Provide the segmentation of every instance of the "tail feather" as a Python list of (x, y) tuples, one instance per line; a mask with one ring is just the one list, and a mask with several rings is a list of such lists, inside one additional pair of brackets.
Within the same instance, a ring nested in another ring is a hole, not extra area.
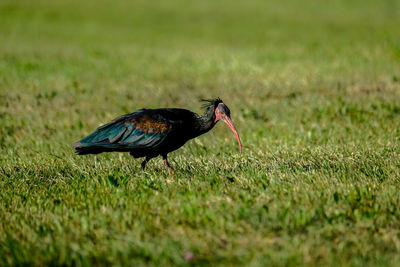
[(123, 152), (129, 151), (129, 149), (125, 146), (120, 146), (122, 145), (108, 143), (98, 144), (84, 143), (78, 142), (74, 144), (73, 143), (74, 150), (75, 148), (75, 153), (79, 155), (94, 154), (98, 154), (104, 152), (118, 151)]
[(75, 150), (75, 153), (79, 155), (94, 154), (98, 154), (104, 152), (102, 149), (96, 146), (86, 145), (84, 145), (80, 142), (76, 142), (73, 146)]

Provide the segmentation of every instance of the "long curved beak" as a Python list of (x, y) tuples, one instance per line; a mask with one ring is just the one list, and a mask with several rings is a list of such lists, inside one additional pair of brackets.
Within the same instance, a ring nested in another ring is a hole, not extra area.
[(227, 116), (223, 116), (222, 120), (227, 124), (234, 134), (238, 142), (240, 150), (240, 154), (242, 151), (242, 144), (240, 138), (236, 129), (231, 119)]

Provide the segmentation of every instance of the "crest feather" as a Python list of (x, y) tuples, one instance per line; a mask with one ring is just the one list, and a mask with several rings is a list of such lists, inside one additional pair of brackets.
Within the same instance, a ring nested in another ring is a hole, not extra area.
[(202, 102), (206, 102), (202, 105), (203, 108), (207, 108), (212, 107), (215, 109), (218, 105), (219, 104), (224, 102), (218, 97), (219, 98), (211, 99), (201, 99)]

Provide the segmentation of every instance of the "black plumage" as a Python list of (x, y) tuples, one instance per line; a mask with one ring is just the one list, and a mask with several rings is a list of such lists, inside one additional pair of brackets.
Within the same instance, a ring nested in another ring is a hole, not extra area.
[(170, 167), (167, 160), (167, 154), (183, 146), (187, 141), (207, 132), (212, 129), (219, 119), (225, 121), (231, 128), (237, 137), (240, 147), (241, 145), (240, 140), (230, 118), (230, 111), (220, 98), (209, 100), (202, 100), (206, 102), (204, 114), (200, 115), (186, 109), (172, 108), (148, 109), (141, 109), (131, 113), (121, 116), (106, 124), (100, 127), (94, 132), (73, 145), (77, 154), (81, 155), (115, 151), (120, 152), (128, 152), (136, 158), (146, 157), (142, 164), (143, 169), (150, 159), (162, 155), (165, 167)]

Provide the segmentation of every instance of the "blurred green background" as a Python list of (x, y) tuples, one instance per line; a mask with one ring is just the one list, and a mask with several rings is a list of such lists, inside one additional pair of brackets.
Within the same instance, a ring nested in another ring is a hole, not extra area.
[[(173, 265), (338, 265), (398, 265), (400, 261), (400, 195), (398, 191), (400, 167), (400, 0), (261, 1), (121, 1), (2, 0), (0, 7), (0, 264), (5, 265), (33, 264), (74, 265)], [(218, 125), (213, 131), (191, 142), (170, 156), (176, 174), (165, 171), (159, 159), (153, 160), (144, 173), (140, 168), (140, 161), (121, 153), (82, 157), (75, 156), (70, 145), (102, 124), (120, 115), (144, 107), (183, 107), (201, 113), (199, 99), (219, 97), (229, 106), (244, 145), (243, 155), (239, 155), (234, 137), (227, 127)]]

